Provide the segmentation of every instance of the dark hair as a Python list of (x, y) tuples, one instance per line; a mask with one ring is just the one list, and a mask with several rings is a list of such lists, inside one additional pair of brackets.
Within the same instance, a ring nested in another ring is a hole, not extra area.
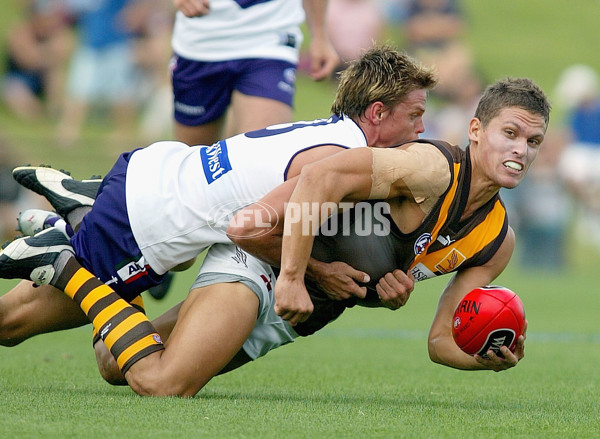
[(345, 114), (351, 117), (358, 117), (362, 116), (367, 107), (374, 102), (381, 101), (386, 107), (391, 108), (404, 100), (408, 94), (415, 90), (433, 88), (437, 83), (437, 78), (432, 68), (426, 67), (406, 54), (400, 52), (388, 45), (380, 45), (366, 52), (358, 59), (352, 62), (339, 76), (340, 80), (331, 112), (339, 116)]
[(479, 102), (474, 116), (480, 120), (484, 127), (505, 108), (510, 107), (518, 107), (543, 117), (547, 127), (549, 120), (549, 115), (551, 110), (551, 106), (544, 92), (531, 80), (527, 78), (505, 78), (487, 87), (484, 92)]

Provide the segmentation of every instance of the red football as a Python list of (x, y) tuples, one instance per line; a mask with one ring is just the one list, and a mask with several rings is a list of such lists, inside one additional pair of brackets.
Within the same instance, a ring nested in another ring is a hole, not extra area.
[(477, 288), (466, 294), (456, 308), (453, 319), (452, 332), (456, 343), (463, 351), (471, 355), (478, 354), (483, 356), (490, 349), (499, 354), (500, 346), (508, 346), (510, 350), (514, 351), (517, 339), (523, 332), (525, 321), (525, 312), (522, 302), (516, 293), (507, 288), (499, 286), (487, 286)]

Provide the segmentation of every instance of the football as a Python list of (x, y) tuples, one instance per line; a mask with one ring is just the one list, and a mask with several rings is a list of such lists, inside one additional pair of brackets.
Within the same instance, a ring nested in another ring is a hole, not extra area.
[(523, 334), (525, 322), (525, 313), (522, 301), (517, 294), (507, 288), (500, 286), (487, 286), (477, 288), (466, 294), (457, 307), (453, 316), (452, 329), (454, 340), (463, 351), (471, 355), (477, 354), (485, 357), (486, 353), (490, 349), (501, 356), (500, 349), (503, 345), (514, 351), (518, 337)]

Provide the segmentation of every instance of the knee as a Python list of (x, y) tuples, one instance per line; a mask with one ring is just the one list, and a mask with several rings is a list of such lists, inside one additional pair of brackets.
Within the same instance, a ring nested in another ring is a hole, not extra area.
[(0, 346), (13, 347), (19, 344), (25, 340), (25, 338), (17, 336), (16, 329), (14, 325), (11, 322), (7, 314), (6, 307), (3, 300), (3, 297), (0, 297)]
[(193, 386), (188, 386), (184, 383), (169, 379), (161, 379), (160, 377), (150, 376), (142, 377), (134, 373), (127, 373), (126, 375), (128, 384), (134, 392), (142, 396), (165, 397), (174, 397), (172, 396), (187, 398), (195, 396), (195, 394), (201, 389)]
[(144, 365), (134, 364), (125, 375), (128, 383), (133, 391), (142, 396), (167, 397), (171, 396), (184, 397), (186, 398), (195, 396), (202, 387), (209, 381), (210, 377), (206, 378), (202, 373), (195, 373), (191, 380), (180, 374), (169, 373), (154, 362), (149, 362)]

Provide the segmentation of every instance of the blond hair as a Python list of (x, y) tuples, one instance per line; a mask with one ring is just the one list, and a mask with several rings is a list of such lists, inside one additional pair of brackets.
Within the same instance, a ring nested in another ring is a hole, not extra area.
[(422, 89), (432, 89), (437, 83), (437, 76), (432, 69), (423, 65), (405, 53), (401, 53), (389, 45), (377, 46), (366, 52), (358, 59), (351, 63), (339, 76), (340, 80), (331, 112), (339, 116), (343, 114), (356, 118), (362, 116), (367, 107), (374, 102), (381, 101), (387, 108), (392, 108), (406, 98), (408, 94), (415, 90)]

